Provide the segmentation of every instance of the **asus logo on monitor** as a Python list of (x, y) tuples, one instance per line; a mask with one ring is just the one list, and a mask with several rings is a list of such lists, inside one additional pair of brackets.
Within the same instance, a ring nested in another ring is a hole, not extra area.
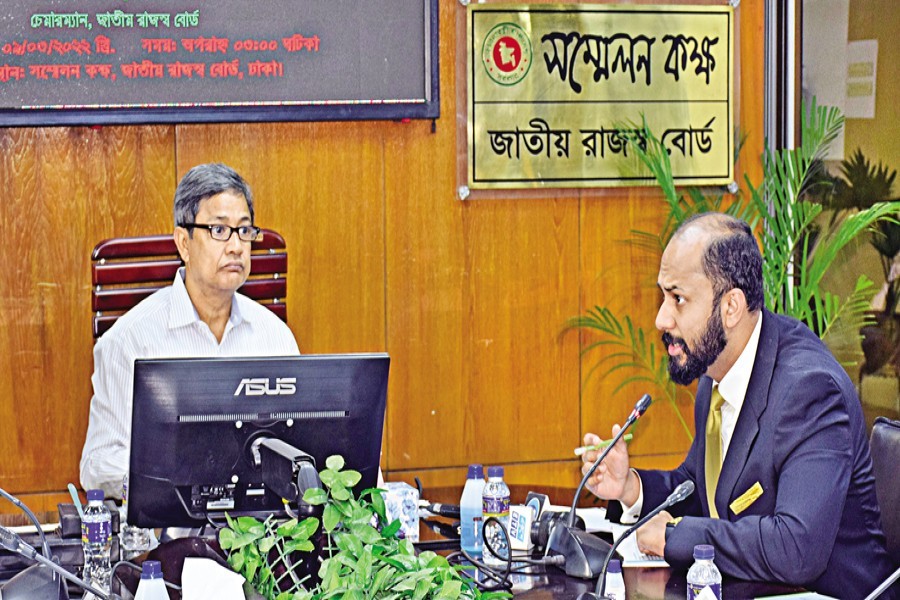
[(290, 377), (288, 378), (277, 378), (274, 388), (270, 387), (270, 378), (246, 378), (242, 379), (233, 396), (243, 394), (247, 396), (262, 396), (293, 395), (296, 391), (296, 377)]

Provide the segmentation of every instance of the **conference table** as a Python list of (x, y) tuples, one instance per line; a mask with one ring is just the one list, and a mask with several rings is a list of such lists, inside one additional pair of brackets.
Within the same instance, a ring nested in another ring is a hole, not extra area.
[[(533, 576), (514, 576), (512, 593), (523, 600), (576, 600), (581, 593), (593, 591), (596, 582), (567, 576), (563, 570), (555, 567), (536, 566), (531, 568)], [(685, 572), (667, 567), (630, 567), (623, 570), (628, 600), (665, 600), (686, 598)], [(446, 555), (459, 549), (458, 537), (454, 536), (452, 522), (448, 519), (436, 516), (421, 521), (420, 526), (421, 541), (418, 546), (420, 550), (433, 550)], [(725, 577), (723, 584), (723, 597), (733, 600), (771, 596), (799, 592), (799, 588), (770, 583), (742, 581)], [(428, 500), (452, 502), (459, 489), (446, 490), (430, 490), (427, 494)], [(568, 494), (571, 498), (571, 491), (547, 488), (534, 490), (549, 495), (553, 503), (560, 502)], [(21, 516), (13, 519), (6, 515), (1, 521), (8, 525), (24, 523)], [(39, 515), (49, 522), (54, 514)], [(520, 491), (514, 486), (514, 495)]]
[[(593, 591), (597, 580), (586, 580), (568, 576), (560, 568), (538, 566), (533, 568), (534, 576), (515, 576), (512, 592), (516, 597), (525, 600), (576, 600), (581, 593)], [(623, 573), (628, 600), (684, 600), (686, 596), (686, 571), (667, 567), (625, 567)], [(732, 600), (759, 598), (802, 592), (802, 588), (764, 582), (753, 582), (724, 577), (723, 582), (723, 597)], [(430, 549), (447, 554), (459, 549), (458, 538), (449, 536), (448, 519), (437, 516), (420, 521), (420, 549)], [(564, 488), (511, 485), (511, 497), (513, 502), (520, 501), (531, 491), (547, 494), (553, 504), (571, 503), (573, 490)], [(460, 489), (442, 489), (422, 490), (430, 501), (457, 503)]]
[[(552, 566), (536, 566), (530, 568), (533, 575), (516, 575), (512, 577), (512, 594), (524, 600), (576, 600), (581, 593), (593, 591), (597, 580), (588, 580), (567, 576), (563, 570)], [(684, 600), (686, 596), (686, 572), (668, 567), (625, 567), (623, 573), (628, 600)], [(802, 588), (763, 582), (752, 582), (725, 577), (723, 581), (723, 597), (732, 600), (756, 598), (801, 592)], [(419, 544), (419, 549), (429, 549), (446, 554), (459, 549), (457, 540), (439, 540), (425, 533), (426, 540)]]

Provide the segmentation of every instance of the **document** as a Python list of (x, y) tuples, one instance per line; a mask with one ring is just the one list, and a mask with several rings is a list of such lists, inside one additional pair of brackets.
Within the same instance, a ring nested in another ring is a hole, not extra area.
[[(633, 534), (627, 538), (618, 546), (617, 551), (622, 558), (622, 567), (669, 567), (668, 563), (661, 557), (651, 556), (641, 553), (638, 548), (636, 535)], [(616, 541), (630, 526), (616, 524), (612, 524), (612, 534)]]

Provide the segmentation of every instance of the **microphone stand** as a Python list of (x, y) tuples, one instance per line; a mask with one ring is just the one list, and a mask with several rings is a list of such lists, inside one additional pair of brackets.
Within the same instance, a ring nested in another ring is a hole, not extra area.
[(23, 511), (28, 517), (34, 526), (41, 540), (43, 554), (47, 559), (52, 559), (51, 551), (44, 532), (36, 516), (28, 507), (27, 505), (1, 488), (0, 489), (0, 496), (2, 496), (11, 502)]
[(35, 560), (39, 564), (48, 568), (56, 574), (72, 582), (79, 587), (93, 594), (102, 600), (121, 600), (120, 596), (100, 590), (87, 583), (54, 562), (38, 553), (36, 549), (26, 543), (13, 532), (4, 527), (0, 526), (0, 545), (29, 559)]
[(875, 600), (881, 596), (890, 586), (900, 578), (900, 568), (899, 568), (876, 588), (865, 600)]
[(605, 592), (605, 579), (611, 557), (615, 551), (624, 540), (651, 519), (674, 504), (683, 500), (693, 493), (695, 489), (695, 485), (692, 481), (688, 480), (680, 484), (664, 502), (649, 513), (643, 517), (627, 530), (615, 541), (604, 563), (593, 593), (585, 592), (579, 595), (578, 600), (602, 600), (606, 599)]
[(587, 579), (595, 577), (603, 561), (608, 559), (612, 546), (598, 537), (576, 527), (575, 523), (577, 502), (583, 489), (591, 475), (625, 433), (643, 414), (653, 401), (648, 394), (644, 394), (638, 401), (625, 423), (583, 477), (574, 495), (567, 521), (560, 523), (552, 530), (544, 556), (561, 555), (565, 557), (565, 571), (567, 575)]

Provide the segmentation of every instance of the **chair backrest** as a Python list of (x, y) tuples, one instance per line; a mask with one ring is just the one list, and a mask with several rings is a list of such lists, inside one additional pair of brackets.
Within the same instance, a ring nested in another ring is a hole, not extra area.
[(875, 421), (871, 436), (871, 450), (877, 498), (881, 512), (882, 523), (887, 540), (888, 551), (896, 564), (900, 566), (900, 470), (897, 465), (900, 464), (900, 421), (893, 421), (884, 417), (878, 417)]
[[(108, 330), (121, 315), (157, 290), (169, 286), (182, 263), (178, 254), (172, 234), (108, 239), (97, 244), (92, 253), (92, 287), (93, 335), (95, 340)], [(285, 240), (278, 232), (263, 229), (261, 238), (252, 243), (251, 266), (251, 277), (238, 291), (264, 305), (286, 322), (287, 318), (285, 299), (287, 291), (287, 254)]]

